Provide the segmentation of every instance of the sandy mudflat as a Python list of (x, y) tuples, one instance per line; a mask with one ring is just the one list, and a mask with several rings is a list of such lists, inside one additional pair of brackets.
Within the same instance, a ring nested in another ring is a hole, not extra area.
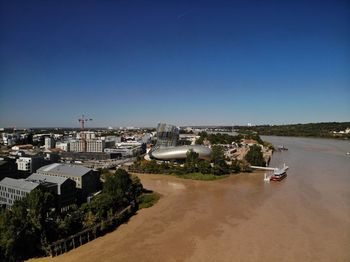
[(326, 209), (311, 205), (302, 195), (293, 193), (289, 195), (281, 192), (287, 180), (279, 184), (264, 185), (262, 181), (263, 174), (254, 174), (233, 176), (223, 180), (209, 182), (185, 180), (172, 177), (156, 175), (140, 175), (142, 182), (146, 187), (160, 192), (163, 196), (158, 204), (151, 208), (142, 210), (127, 223), (120, 227), (115, 231), (74, 250), (53, 259), (42, 259), (50, 261), (185, 261), (344, 261), (350, 261), (349, 246), (350, 242), (349, 231), (349, 221), (334, 220)]

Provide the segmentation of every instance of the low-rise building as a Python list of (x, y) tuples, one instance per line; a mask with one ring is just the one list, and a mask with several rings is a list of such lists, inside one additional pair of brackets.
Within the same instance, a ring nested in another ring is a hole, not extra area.
[(42, 156), (22, 156), (24, 157), (19, 157), (16, 161), (17, 165), (17, 169), (20, 171), (23, 171), (31, 173), (35, 172), (36, 170), (45, 164), (44, 159)]
[(29, 181), (42, 184), (46, 182), (53, 183), (57, 186), (57, 199), (56, 197), (57, 204), (57, 208), (61, 210), (61, 211), (65, 211), (69, 209), (70, 206), (76, 203), (76, 183), (72, 180), (68, 178), (56, 176), (49, 176), (36, 173), (31, 174), (26, 180)]
[(179, 141), (188, 141), (192, 144), (189, 145), (195, 145), (196, 140), (200, 138), (200, 136), (193, 134), (180, 134), (179, 137)]
[(6, 157), (7, 158), (0, 158), (0, 180), (1, 180), (6, 177), (16, 178), (18, 177), (17, 166), (16, 164), (15, 159), (10, 158)]
[(20, 138), (20, 134), (18, 133), (4, 133), (2, 134), (3, 144), (9, 146), (16, 144), (16, 143)]
[(31, 144), (26, 144), (24, 145), (18, 145), (11, 147), (11, 149), (16, 151), (23, 150), (33, 149), (33, 145)]
[(15, 179), (6, 177), (0, 181), (0, 205), (6, 205), (6, 207), (11, 207), (16, 200), (20, 200), (28, 194), (37, 187), (42, 186), (46, 188), (54, 194), (57, 194), (57, 185), (53, 183), (42, 181), (42, 182), (26, 180), (27, 179)]
[(69, 152), (70, 150), (70, 143), (68, 142), (57, 142), (56, 144), (56, 148), (62, 149), (64, 151)]
[(100, 184), (99, 180), (100, 174), (98, 171), (81, 166), (68, 164), (55, 163), (39, 168), (36, 173), (44, 175), (62, 177), (71, 179), (76, 182), (76, 187), (81, 194), (82, 199), (81, 200), (85, 201), (88, 196), (93, 193), (100, 189)]
[(143, 153), (143, 150), (141, 146), (137, 146), (135, 147), (112, 148), (105, 148), (104, 151), (106, 153), (116, 154), (120, 156), (121, 157), (130, 157), (138, 155)]

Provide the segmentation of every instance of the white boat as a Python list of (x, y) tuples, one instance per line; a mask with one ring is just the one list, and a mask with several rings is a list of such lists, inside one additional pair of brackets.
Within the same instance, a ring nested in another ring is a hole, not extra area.
[(290, 168), (284, 164), (282, 168), (278, 168), (277, 170), (277, 167), (274, 171), (274, 173), (270, 178), (271, 181), (280, 181), (284, 179), (287, 175), (286, 171)]

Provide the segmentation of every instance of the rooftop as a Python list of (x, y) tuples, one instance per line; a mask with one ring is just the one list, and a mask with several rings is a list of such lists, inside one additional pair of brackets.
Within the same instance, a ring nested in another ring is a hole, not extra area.
[(36, 172), (40, 174), (41, 172), (45, 173), (48, 172), (52, 173), (69, 175), (70, 176), (81, 177), (87, 173), (91, 171), (91, 169), (81, 166), (77, 165), (63, 164), (59, 163), (55, 163), (53, 164), (47, 165), (40, 168)]
[(36, 182), (27, 181), (23, 179), (15, 179), (6, 177), (0, 181), (0, 184), (3, 186), (12, 187), (10, 188), (15, 188), (23, 190), (30, 191), (34, 189), (40, 185), (40, 183)]
[(47, 183), (47, 182), (56, 184), (58, 185), (57, 190), (57, 192), (60, 196), (61, 192), (61, 185), (67, 181), (69, 179), (63, 177), (46, 175), (35, 173), (31, 174), (26, 180), (32, 182), (43, 183)]
[(55, 183), (59, 185), (63, 184), (64, 182), (68, 180), (68, 178), (61, 177), (55, 176), (49, 176), (41, 174), (35, 173), (31, 174), (26, 180), (30, 181), (47, 182)]

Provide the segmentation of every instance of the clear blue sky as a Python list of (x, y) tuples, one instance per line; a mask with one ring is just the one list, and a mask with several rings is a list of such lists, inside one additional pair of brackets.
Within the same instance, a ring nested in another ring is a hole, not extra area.
[(350, 120), (350, 2), (333, 0), (327, 1), (232, 1), (89, 1), (68, 0), (46, 1), (34, 1), (0, 0), (0, 126), (32, 127), (39, 126), (78, 126), (78, 116), (83, 113), (94, 119), (88, 126), (154, 126), (160, 121), (181, 125), (234, 124), (271, 124)]

